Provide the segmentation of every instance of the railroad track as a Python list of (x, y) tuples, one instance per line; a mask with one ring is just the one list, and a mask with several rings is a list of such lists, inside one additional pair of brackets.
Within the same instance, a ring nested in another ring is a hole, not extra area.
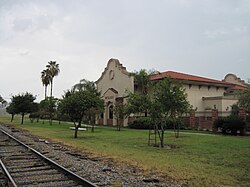
[(96, 185), (79, 176), (53, 161), (34, 149), (20, 141), (14, 137), (3, 130), (0, 129), (0, 187), (6, 185), (16, 187), (14, 186), (41, 187), (54, 187), (58, 186), (69, 187), (76, 187), (80, 186), (87, 187), (97, 187)]

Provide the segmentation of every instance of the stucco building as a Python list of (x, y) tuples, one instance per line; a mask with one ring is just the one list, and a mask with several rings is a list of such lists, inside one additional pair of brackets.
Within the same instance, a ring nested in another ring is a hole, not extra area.
[[(231, 111), (231, 106), (239, 101), (235, 95), (235, 90), (240, 90), (247, 89), (245, 82), (233, 74), (227, 74), (223, 80), (216, 80), (172, 71), (168, 71), (150, 76), (150, 80), (155, 81), (162, 79), (167, 76), (181, 82), (188, 96), (188, 100), (194, 110), (187, 114), (186, 115), (186, 122), (188, 126), (200, 128), (210, 128), (214, 118), (228, 116)], [(105, 103), (105, 110), (98, 120), (98, 123), (104, 125), (116, 125), (116, 121), (113, 116), (113, 110), (114, 106), (117, 101), (124, 103), (126, 103), (126, 97), (129, 92), (134, 92), (134, 78), (117, 59), (110, 59), (100, 78), (96, 82), (98, 90), (100, 91)], [(122, 122), (125, 127), (129, 121), (129, 117)]]

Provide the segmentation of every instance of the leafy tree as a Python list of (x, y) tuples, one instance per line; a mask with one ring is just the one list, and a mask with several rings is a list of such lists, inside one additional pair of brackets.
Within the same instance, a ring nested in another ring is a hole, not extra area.
[[(154, 124), (157, 133), (159, 137), (161, 147), (164, 147), (164, 132), (167, 125), (167, 121), (171, 120), (172, 121), (177, 121), (177, 118), (183, 114), (183, 113), (187, 112), (190, 106), (187, 100), (187, 95), (181, 85), (169, 78), (164, 78), (166, 79), (161, 80), (155, 84), (152, 90), (150, 109), (150, 116)], [(173, 123), (176, 125), (175, 129), (177, 133), (176, 132), (176, 137), (180, 136), (179, 135), (179, 127), (178, 123)]]
[(6, 108), (6, 112), (10, 114), (11, 114), (11, 123), (13, 121), (14, 117), (14, 116), (16, 113), (13, 103), (11, 102), (9, 106), (7, 107)]
[(144, 113), (146, 118), (147, 116), (148, 111), (150, 104), (150, 99), (148, 95), (142, 95), (138, 93), (129, 93), (127, 101), (128, 103), (127, 107), (127, 111), (129, 114), (134, 113), (134, 114), (139, 113)]
[(103, 100), (98, 96), (95, 93), (85, 90), (82, 91), (72, 92), (66, 96), (60, 101), (59, 105), (59, 109), (62, 114), (68, 114), (70, 118), (74, 124), (75, 128), (75, 132), (74, 137), (77, 138), (77, 134), (78, 130), (81, 125), (83, 119), (88, 113), (89, 109), (98, 108), (102, 108), (103, 110), (104, 105)]
[(239, 92), (239, 99), (238, 104), (242, 107), (243, 107), (248, 111), (246, 112), (250, 113), (250, 88), (246, 90), (244, 90)]
[(126, 118), (128, 114), (127, 109), (127, 105), (122, 103), (124, 102), (123, 101), (119, 101), (119, 100), (115, 102), (115, 106), (113, 111), (114, 113), (113, 112), (115, 119), (116, 117), (117, 123), (117, 130), (120, 131), (121, 129), (122, 123), (121, 125), (121, 120), (125, 120), (123, 119)]
[(52, 98), (48, 97), (47, 98), (41, 101), (40, 100), (39, 109), (40, 117), (44, 119), (47, 118), (52, 119), (54, 115), (56, 112), (57, 105), (58, 101), (58, 99), (53, 97)]
[[(74, 92), (79, 91), (87, 91), (92, 93), (96, 95), (96, 96), (100, 96), (101, 94), (98, 90), (95, 82), (84, 79), (83, 79), (78, 82), (80, 83), (75, 84), (72, 89), (71, 91), (67, 91), (66, 94), (67, 95), (69, 95)], [(97, 108), (89, 108), (89, 109), (86, 113), (84, 120), (88, 125), (92, 125), (91, 132), (94, 132), (94, 128), (95, 120), (96, 115), (102, 112), (103, 109)]]
[(150, 81), (150, 75), (152, 75), (158, 73), (157, 71), (148, 71), (144, 69), (142, 69), (138, 72), (134, 72), (129, 75), (134, 77), (135, 91), (134, 93), (129, 93), (128, 100), (128, 113), (144, 113), (145, 117), (147, 117), (149, 105), (149, 99), (148, 95), (150, 88), (152, 85)]
[(233, 104), (231, 107), (231, 115), (236, 116), (240, 115), (239, 114), (239, 110), (240, 110), (238, 105), (237, 104)]
[(33, 122), (35, 118), (38, 123), (40, 118), (39, 103), (34, 103), (32, 112), (30, 113), (29, 117), (32, 123), (33, 123)]
[(138, 72), (134, 72), (129, 75), (134, 77), (135, 91), (134, 93), (129, 93), (128, 100), (128, 113), (144, 113), (145, 117), (147, 117), (149, 105), (149, 99), (148, 95), (150, 88), (152, 85), (150, 80), (150, 76), (159, 72), (155, 71), (148, 71), (144, 69), (142, 69)]
[(144, 69), (141, 69), (139, 72), (131, 73), (131, 76), (134, 76), (135, 90), (141, 94), (142, 95), (147, 95), (148, 91), (148, 87), (150, 82), (149, 77), (151, 73)]
[(12, 96), (11, 100), (11, 104), (13, 108), (9, 108), (15, 113), (13, 114), (21, 114), (22, 117), (21, 124), (23, 124), (24, 116), (26, 114), (36, 111), (36, 103), (34, 103), (34, 100), (37, 98), (30, 93), (26, 92), (25, 94), (21, 94), (14, 96)]

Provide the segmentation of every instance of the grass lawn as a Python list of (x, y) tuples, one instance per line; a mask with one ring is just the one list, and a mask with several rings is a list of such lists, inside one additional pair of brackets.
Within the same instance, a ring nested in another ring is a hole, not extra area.
[(27, 118), (24, 125), (20, 124), (21, 119), (17, 116), (12, 124), (10, 121), (10, 116), (1, 116), (0, 121), (4, 122), (29, 131), (33, 134), (69, 145), (80, 150), (85, 150), (99, 156), (108, 157), (112, 157), (118, 162), (125, 164), (126, 163), (145, 169), (145, 173), (153, 172), (162, 177), (169, 177), (179, 181), (185, 182), (190, 186), (250, 186), (250, 138), (243, 137), (221, 136), (202, 135), (196, 134), (180, 134), (180, 138), (176, 139), (172, 132), (166, 132), (166, 144), (171, 145), (175, 148), (159, 148), (147, 146), (148, 131), (142, 130), (123, 129), (119, 133), (116, 128), (100, 127), (96, 128), (94, 134), (91, 131), (79, 132), (77, 140), (73, 138), (74, 131), (69, 129), (70, 123), (61, 123), (53, 122), (52, 126), (45, 120), (45, 124), (33, 122), (32, 124)]

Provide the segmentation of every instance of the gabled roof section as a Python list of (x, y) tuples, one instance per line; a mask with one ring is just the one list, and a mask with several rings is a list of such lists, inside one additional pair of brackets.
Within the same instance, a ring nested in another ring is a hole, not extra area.
[(101, 77), (95, 82), (98, 83), (103, 77), (107, 72), (109, 69), (111, 63), (115, 63), (115, 67), (119, 69), (122, 73), (126, 75), (130, 75), (130, 74), (126, 69), (126, 67), (125, 67), (120, 63), (118, 59), (116, 59), (112, 58), (108, 61), (107, 66), (102, 73)]
[(113, 93), (118, 94), (118, 91), (113, 88), (109, 88), (103, 95), (105, 95), (108, 91), (112, 91)]

